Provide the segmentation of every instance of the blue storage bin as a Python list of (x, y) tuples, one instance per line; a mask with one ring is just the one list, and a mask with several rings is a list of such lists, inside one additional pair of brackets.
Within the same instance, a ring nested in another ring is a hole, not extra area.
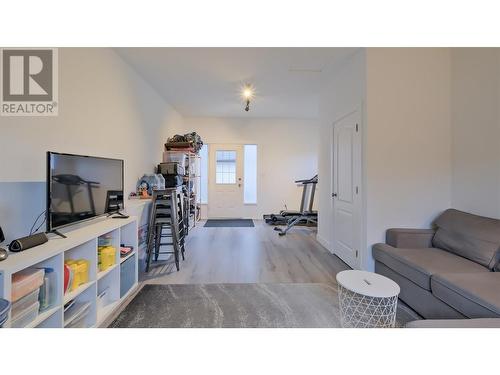
[(0, 298), (0, 327), (1, 329), (6, 322), (7, 321), (9, 312), (11, 307), (11, 303), (7, 300)]
[(120, 299), (131, 289), (135, 282), (135, 263), (137, 254), (135, 254), (129, 258), (120, 265)]

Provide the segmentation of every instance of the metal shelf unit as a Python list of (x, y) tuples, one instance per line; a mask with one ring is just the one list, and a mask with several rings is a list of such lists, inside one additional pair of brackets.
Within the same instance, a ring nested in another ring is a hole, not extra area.
[(188, 228), (193, 228), (201, 219), (201, 171), (200, 156), (195, 153), (183, 150), (167, 150), (169, 151), (164, 151), (165, 155), (175, 154), (176, 155), (182, 154), (186, 157), (185, 164), (185, 174), (183, 178), (183, 185), (186, 189), (186, 208), (188, 220)]

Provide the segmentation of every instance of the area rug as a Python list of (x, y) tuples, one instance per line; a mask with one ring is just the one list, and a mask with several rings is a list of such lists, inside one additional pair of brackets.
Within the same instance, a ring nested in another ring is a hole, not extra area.
[(249, 219), (208, 219), (205, 224), (204, 227), (254, 227), (254, 223), (253, 220)]
[(109, 327), (133, 328), (156, 327), (185, 328), (193, 327), (204, 328), (238, 328), (319, 327), (339, 327), (337, 294), (333, 288), (322, 284), (221, 284), (175, 285), (153, 285), (147, 284), (143, 288)]
[(156, 285), (146, 284), (129, 304), (109, 326), (115, 328), (315, 328), (313, 327), (330, 328), (340, 327), (339, 313), (337, 292), (335, 288), (324, 284), (292, 284), (240, 284)]

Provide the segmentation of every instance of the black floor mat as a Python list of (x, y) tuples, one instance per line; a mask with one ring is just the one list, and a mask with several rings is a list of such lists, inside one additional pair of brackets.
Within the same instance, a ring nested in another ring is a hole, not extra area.
[(204, 227), (254, 227), (254, 223), (252, 219), (208, 219), (205, 224)]

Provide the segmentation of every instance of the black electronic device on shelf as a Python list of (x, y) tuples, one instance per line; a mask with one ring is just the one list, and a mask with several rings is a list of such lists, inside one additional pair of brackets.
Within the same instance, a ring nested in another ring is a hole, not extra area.
[(44, 233), (37, 233), (31, 235), (13, 240), (10, 244), (8, 249), (12, 252), (19, 252), (41, 245), (47, 242), (49, 237)]
[(106, 211), (111, 218), (116, 219), (125, 219), (130, 217), (120, 212), (124, 205), (123, 190), (117, 190), (119, 191), (112, 190), (108, 190), (106, 198)]

